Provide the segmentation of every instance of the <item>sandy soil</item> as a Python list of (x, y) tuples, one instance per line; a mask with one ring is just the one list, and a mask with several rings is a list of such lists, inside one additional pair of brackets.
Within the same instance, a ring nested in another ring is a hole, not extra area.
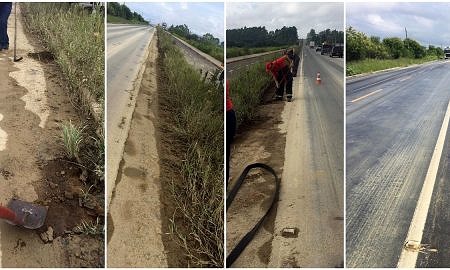
[(167, 261), (162, 240), (160, 202), (160, 183), (159, 178), (160, 172), (155, 131), (157, 103), (157, 92), (156, 61), (158, 53), (157, 44), (156, 35), (150, 43), (150, 50), (132, 119), (130, 131), (125, 146), (125, 150), (118, 174), (116, 185), (113, 191), (108, 217), (108, 267), (167, 267)]
[[(274, 89), (270, 88), (266, 93), (265, 101), (258, 109), (256, 120), (244, 125), (252, 128), (239, 131), (232, 147), (230, 167), (231, 179), (236, 179), (247, 165), (257, 162), (262, 162), (274, 168), (280, 178), (282, 174), (284, 161), (285, 135), (285, 128), (281, 121), (281, 115), (286, 102), (271, 102)], [(227, 213), (227, 252), (229, 253), (238, 242), (256, 223), (265, 213), (273, 196), (275, 187), (272, 176), (255, 169), (247, 178)], [(272, 249), (272, 243), (276, 210), (276, 206), (267, 220), (252, 241), (233, 265), (233, 267), (267, 267)], [(232, 181), (229, 186), (233, 185)]]
[[(18, 228), (0, 221), (0, 267), (99, 267), (103, 265), (103, 243), (100, 239), (68, 233), (76, 225), (81, 223), (81, 216), (76, 214), (70, 223), (60, 225), (65, 219), (60, 216), (62, 209), (73, 215), (72, 209), (80, 209), (68, 207), (70, 201), (78, 200), (73, 193), (71, 199), (62, 195), (67, 189), (55, 182), (65, 183), (65, 179), (78, 176), (79, 170), (69, 163), (61, 161), (63, 150), (59, 137), (61, 122), (71, 120), (78, 124), (80, 120), (67, 95), (64, 81), (54, 61), (44, 63), (27, 56), (42, 50), (36, 45), (31, 43), (24, 33), (22, 25), (19, 19), (18, 30), (18, 55), (25, 57), (21, 62), (15, 63), (11, 62), (12, 50), (0, 53), (0, 112), (1, 116), (0, 131), (0, 202), (3, 206), (13, 197), (32, 202), (40, 203), (49, 207), (49, 216), (43, 229), (35, 231)], [(54, 227), (53, 241), (44, 243), (39, 234), (47, 230), (48, 226)], [(9, 25), (10, 40), (14, 40), (13, 29), (14, 16), (12, 14)], [(86, 208), (83, 212), (85, 220), (89, 220)], [(50, 182), (61, 187), (56, 189)], [(94, 212), (102, 212), (101, 207)], [(53, 209), (58, 204), (59, 210)]]

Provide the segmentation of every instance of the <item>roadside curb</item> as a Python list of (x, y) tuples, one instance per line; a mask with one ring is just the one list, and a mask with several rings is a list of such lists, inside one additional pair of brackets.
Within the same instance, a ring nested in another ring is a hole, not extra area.
[(177, 37), (169, 32), (166, 33), (168, 33), (173, 37), (195, 52), (199, 55), (215, 65), (217, 68), (222, 69), (224, 68), (221, 62), (209, 55), (199, 50), (191, 45), (185, 41)]
[(275, 53), (284, 51), (284, 49), (279, 49), (281, 50), (277, 50), (268, 52), (254, 54), (242, 56), (231, 58), (227, 59), (226, 62), (227, 64), (236, 62), (244, 60), (258, 57)]

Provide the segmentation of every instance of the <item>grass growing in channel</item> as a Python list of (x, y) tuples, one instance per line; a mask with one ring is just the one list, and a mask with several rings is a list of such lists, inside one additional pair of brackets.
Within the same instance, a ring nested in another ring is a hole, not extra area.
[[(27, 31), (34, 35), (46, 49), (50, 52), (65, 78), (70, 90), (69, 96), (75, 98), (76, 102), (74, 103), (87, 120), (82, 128), (75, 126), (70, 122), (62, 126), (62, 139), (67, 156), (70, 160), (75, 157), (80, 166), (89, 171), (89, 175), (93, 175), (93, 181), (96, 186), (104, 181), (104, 142), (103, 125), (104, 81), (104, 15), (99, 11), (92, 12), (84, 9), (77, 4), (61, 3), (22, 3), (21, 7)], [(94, 108), (100, 111), (98, 121), (94, 121), (90, 114), (92, 101), (98, 103)], [(103, 185), (98, 185), (99, 189), (103, 190)]]
[(56, 61), (69, 82), (71, 88), (78, 96), (81, 90), (85, 89), (94, 97), (97, 102), (102, 104), (104, 99), (104, 16), (99, 12), (92, 13), (76, 5), (65, 3), (22, 3), (25, 11), (25, 20), (28, 30), (37, 35), (50, 52), (54, 55)]
[(187, 63), (182, 53), (174, 44), (171, 36), (158, 28), (158, 42), (160, 61), (162, 68), (159, 90), (159, 112), (164, 119), (162, 123), (163, 142), (168, 148), (163, 151), (162, 163), (172, 171), (169, 187), (174, 205), (174, 210), (171, 227), (174, 239), (184, 250), (191, 266), (212, 267), (223, 267), (223, 138), (224, 127), (223, 120), (223, 86), (212, 80), (204, 80), (200, 73)]
[(393, 68), (398, 67), (405, 67), (416, 64), (420, 64), (431, 61), (438, 60), (437, 56), (427, 56), (423, 58), (410, 58), (388, 59), (368, 59), (346, 62), (346, 76), (357, 75), (355, 74), (360, 74)]

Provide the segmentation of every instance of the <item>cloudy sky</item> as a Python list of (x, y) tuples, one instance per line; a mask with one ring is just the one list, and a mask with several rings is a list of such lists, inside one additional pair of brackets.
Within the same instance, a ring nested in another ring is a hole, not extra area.
[(344, 7), (343, 3), (296, 3), (292, 2), (282, 3), (229, 3), (227, 5), (227, 29), (232, 29), (244, 27), (265, 26), (268, 31), (282, 28), (284, 26), (295, 26), (298, 30), (299, 38), (306, 38), (306, 35), (312, 28), (319, 32), (328, 28), (332, 30), (344, 30)]
[(416, 40), (423, 45), (428, 45), (445, 46), (450, 45), (450, 3), (391, 3), (385, 2), (383, 3), (347, 3), (346, 8), (346, 16), (347, 26), (351, 26), (360, 31), (365, 33), (370, 36), (378, 36), (382, 38), (389, 37), (405, 37), (405, 26), (408, 32), (408, 37)]
[(131, 3), (127, 2), (126, 5), (133, 11), (135, 11), (142, 15), (146, 20), (150, 20), (151, 23), (159, 23), (166, 22), (168, 26), (186, 24), (192, 32), (201, 35), (206, 33), (210, 33), (221, 40), (224, 41), (224, 7), (223, 3), (210, 3), (182, 2), (178, 3), (174, 2), (158, 3)]

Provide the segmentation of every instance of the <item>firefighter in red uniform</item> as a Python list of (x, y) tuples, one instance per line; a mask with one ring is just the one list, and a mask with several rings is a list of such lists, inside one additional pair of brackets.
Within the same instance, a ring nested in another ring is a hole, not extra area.
[(283, 100), (284, 89), (286, 88), (286, 96), (289, 103), (292, 99), (292, 86), (293, 78), (291, 70), (293, 63), (286, 54), (281, 57), (273, 61), (266, 64), (266, 72), (271, 73), (276, 84), (277, 89), (275, 98), (278, 100)]

